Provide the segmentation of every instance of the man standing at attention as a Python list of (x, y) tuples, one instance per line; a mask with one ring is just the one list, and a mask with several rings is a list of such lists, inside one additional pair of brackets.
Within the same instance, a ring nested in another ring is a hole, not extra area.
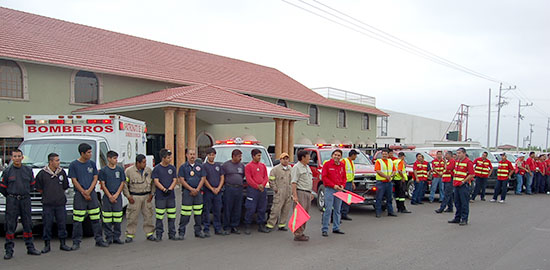
[(270, 187), (274, 192), (273, 204), (271, 210), (270, 216), (266, 226), (271, 231), (277, 225), (278, 230), (287, 231), (286, 226), (291, 208), (292, 203), (291, 194), (291, 167), (289, 164), (289, 155), (286, 153), (282, 153), (279, 159), (280, 163), (271, 170), (269, 178), (269, 183)]
[(332, 232), (336, 234), (344, 234), (344, 232), (340, 230), (340, 217), (342, 200), (334, 196), (333, 194), (339, 191), (344, 191), (344, 187), (346, 182), (345, 164), (341, 162), (342, 152), (339, 148), (332, 152), (332, 158), (323, 165), (322, 172), (322, 178), (325, 189), (325, 208), (322, 217), (322, 236), (327, 237), (328, 235), (328, 229), (331, 216), (332, 214), (333, 222)]
[(454, 195), (456, 211), (454, 220), (447, 221), (450, 223), (457, 223), (461, 226), (468, 225), (469, 209), (469, 194), (470, 190), (469, 186), (471, 182), (475, 175), (473, 164), (466, 155), (466, 150), (463, 148), (459, 148), (457, 151), (458, 159), (455, 165), (453, 182), (453, 186), (455, 187)]
[[(298, 162), (291, 170), (292, 196), (294, 203), (293, 208), (295, 208), (298, 203), (303, 207), (305, 211), (309, 213), (311, 202), (313, 200), (312, 187), (313, 182), (312, 177), (312, 172), (308, 164), (310, 159), (310, 153), (304, 150), (300, 150), (297, 154)], [(305, 222), (302, 226), (295, 230), (294, 235), (294, 241), (308, 241), (309, 237), (304, 234), (306, 224)]]

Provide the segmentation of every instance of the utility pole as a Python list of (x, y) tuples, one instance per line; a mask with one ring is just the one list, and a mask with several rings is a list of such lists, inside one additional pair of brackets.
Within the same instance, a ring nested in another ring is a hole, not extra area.
[[(520, 121), (524, 119), (524, 117), (525, 116), (521, 115), (521, 108), (524, 107), (532, 106), (534, 104), (532, 103), (528, 103), (524, 105), (521, 104), (521, 99), (519, 102), (518, 113), (518, 117), (517, 115), (518, 120), (517, 133), (517, 139), (516, 152), (520, 153), (519, 152), (519, 146), (520, 128)], [(525, 139), (524, 142), (525, 144)]]
[(534, 124), (530, 123), (532, 124), (528, 124), (530, 125), (530, 129), (529, 142), (529, 148), (531, 148), (532, 144), (532, 136), (534, 131), (533, 128)]
[(501, 108), (508, 103), (504, 101), (502, 101), (502, 91), (508, 91), (516, 89), (516, 86), (503, 89), (502, 87), (502, 83), (500, 83), (499, 89), (498, 102), (497, 107), (498, 105), (497, 118), (496, 135), (495, 148), (497, 148), (498, 149), (499, 133), (500, 120), (500, 116)]
[(487, 136), (487, 148), (490, 148), (490, 135), (491, 113), (491, 90), (489, 87), (489, 92), (488, 109), (488, 119)]
[(550, 116), (548, 119), (547, 126), (546, 141), (546, 146), (545, 151), (548, 151), (548, 142), (550, 127)]

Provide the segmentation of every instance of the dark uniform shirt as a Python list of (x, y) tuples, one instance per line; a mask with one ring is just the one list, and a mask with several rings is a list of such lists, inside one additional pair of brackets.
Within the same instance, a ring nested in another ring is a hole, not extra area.
[(206, 176), (201, 164), (196, 163), (192, 165), (188, 162), (187, 162), (180, 166), (178, 174), (179, 177), (183, 177), (187, 183), (188, 184), (193, 188), (197, 188), (202, 178), (202, 177)]
[[(159, 164), (154, 167), (152, 172), (152, 176), (153, 180), (155, 179), (159, 179), (160, 184), (166, 188), (170, 187), (172, 183), (174, 178), (177, 178), (176, 169), (173, 165), (169, 165), (165, 167)], [(157, 188), (155, 192), (156, 199), (168, 199), (175, 198), (174, 192), (175, 191), (171, 190), (165, 193), (161, 190)]]
[[(98, 174), (96, 163), (90, 160), (83, 163), (78, 160), (76, 160), (70, 163), (68, 174), (68, 178), (76, 178), (78, 183), (82, 186), (82, 188), (86, 190), (89, 189), (94, 180), (94, 176)], [(75, 192), (79, 191), (75, 188)]]
[(42, 204), (50, 206), (61, 206), (65, 205), (67, 201), (66, 197), (65, 192), (69, 187), (68, 179), (67, 175), (64, 170), (60, 170), (60, 171), (57, 175), (49, 174), (46, 170), (42, 169), (36, 176), (36, 190), (42, 190)]
[(0, 192), (5, 195), (11, 194), (12, 195), (30, 195), (30, 192), (34, 190), (35, 181), (32, 170), (30, 167), (22, 165), (21, 167), (16, 167), (11, 165), (6, 169), (4, 170), (2, 176), (2, 180), (0, 183)]
[(108, 188), (109, 193), (113, 194), (117, 192), (120, 186), (126, 179), (125, 173), (123, 169), (119, 166), (117, 166), (113, 169), (108, 166), (104, 166), (100, 171), (98, 175), (99, 182), (100, 181), (106, 182), (105, 183), (107, 190)]
[(225, 181), (227, 184), (236, 185), (243, 185), (243, 182), (245, 174), (245, 168), (244, 164), (240, 162), (238, 163), (234, 163), (230, 160), (224, 163), (222, 167), (225, 174)]
[(203, 165), (204, 172), (206, 173), (206, 178), (209, 183), (212, 187), (216, 188), (219, 186), (221, 179), (221, 175), (224, 175), (223, 165), (219, 162), (215, 162), (214, 164), (211, 164), (207, 162), (206, 161)]

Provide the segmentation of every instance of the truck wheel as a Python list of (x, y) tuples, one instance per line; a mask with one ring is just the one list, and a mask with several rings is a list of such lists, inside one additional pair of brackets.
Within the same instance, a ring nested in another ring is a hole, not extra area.
[(319, 185), (318, 190), (317, 205), (320, 211), (324, 211), (325, 203), (325, 188), (323, 184)]
[(407, 187), (405, 191), (406, 195), (409, 199), (412, 199), (412, 195), (413, 195), (415, 189), (414, 182), (414, 180), (413, 182), (412, 180), (407, 182)]

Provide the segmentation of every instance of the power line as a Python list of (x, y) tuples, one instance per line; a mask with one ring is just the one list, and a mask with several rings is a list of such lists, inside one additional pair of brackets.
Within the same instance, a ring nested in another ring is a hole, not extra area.
[(339, 25), (389, 45), (405, 51), (441, 65), (493, 82), (501, 82), (498, 80), (468, 68), (422, 49), (394, 36), (379, 29), (369, 25), (361, 21), (318, 1), (313, 0), (324, 7), (339, 13), (367, 27), (365, 27), (351, 21), (319, 7), (313, 5), (302, 0), (298, 0), (304, 4), (339, 20), (347, 23), (348, 25), (342, 23), (304, 7), (297, 5), (286, 0), (281, 0), (284, 2), (295, 7)]

